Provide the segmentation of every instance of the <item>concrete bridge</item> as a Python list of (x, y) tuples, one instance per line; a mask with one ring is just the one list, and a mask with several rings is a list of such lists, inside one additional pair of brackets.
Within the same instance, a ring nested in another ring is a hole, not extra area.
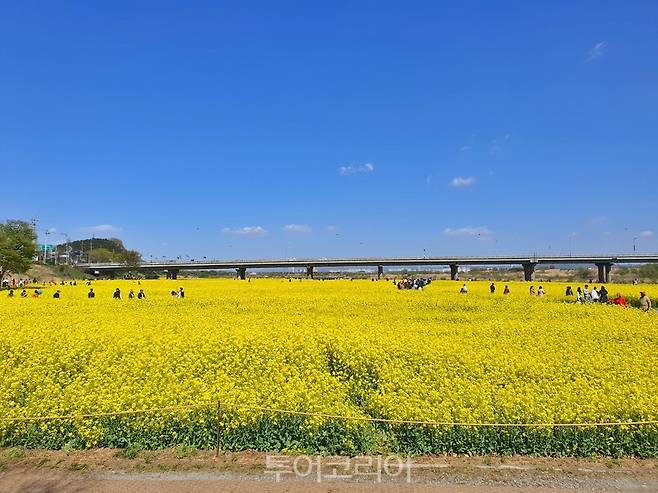
[(377, 267), (378, 278), (384, 275), (384, 267), (425, 266), (445, 266), (450, 268), (451, 279), (457, 279), (459, 266), (506, 266), (519, 265), (523, 267), (525, 281), (533, 281), (535, 269), (538, 265), (571, 265), (594, 264), (598, 270), (598, 282), (602, 283), (609, 282), (612, 266), (616, 264), (635, 264), (658, 263), (658, 254), (640, 255), (627, 255), (529, 256), (436, 257), (424, 257), (328, 258), (292, 259), (231, 260), (169, 261), (143, 262), (134, 266), (115, 263), (89, 263), (77, 264), (78, 268), (90, 274), (114, 277), (121, 272), (133, 271), (152, 272), (166, 272), (167, 278), (176, 279), (180, 271), (205, 270), (235, 270), (237, 277), (244, 280), (248, 269), (305, 268), (307, 277), (313, 277), (314, 269), (320, 267), (342, 268), (347, 267)]

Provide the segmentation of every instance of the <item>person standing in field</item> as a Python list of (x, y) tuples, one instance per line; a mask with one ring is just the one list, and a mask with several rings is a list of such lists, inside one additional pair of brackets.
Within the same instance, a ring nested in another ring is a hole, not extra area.
[(589, 285), (587, 284), (585, 284), (583, 291), (584, 301), (586, 302), (590, 302), (591, 300), (591, 295), (589, 289)]
[(116, 299), (121, 300), (121, 292), (119, 288), (116, 288), (113, 294), (113, 299)]
[(130, 299), (134, 299), (135, 295), (133, 289), (131, 289), (128, 295), (129, 300)]
[(490, 286), (490, 293), (493, 294), (494, 294), (496, 289), (495, 285), (496, 284), (492, 282)]
[(505, 287), (503, 293), (505, 295), (510, 294), (510, 290), (508, 285), (505, 285)]
[(138, 299), (145, 299), (146, 297), (143, 289), (140, 289), (140, 290), (137, 296)]
[(53, 298), (58, 299), (61, 297), (60, 290), (58, 290), (53, 294)]
[(183, 287), (180, 287), (178, 292), (178, 296), (181, 298), (183, 298), (185, 297), (185, 293)]
[(95, 294), (93, 288), (90, 288), (90, 289), (87, 296), (90, 299), (95, 298)]
[(599, 302), (600, 297), (596, 287), (593, 287), (593, 288), (590, 294), (592, 303), (593, 302)]
[(529, 293), (531, 296), (535, 295), (535, 290), (534, 285), (531, 285), (529, 289)]
[(652, 309), (652, 304), (650, 299), (647, 295), (646, 293), (641, 291), (640, 293), (640, 297), (639, 301), (640, 303), (640, 307), (644, 312), (648, 312)]
[(565, 296), (573, 296), (574, 294), (571, 286), (567, 286), (565, 294)]
[(545, 293), (543, 286), (539, 286), (537, 293), (537, 296), (540, 297), (544, 297)]
[(606, 288), (603, 285), (599, 291), (600, 300), (599, 298), (600, 303), (607, 303), (608, 301), (608, 293)]
[(468, 288), (466, 284), (464, 283), (461, 288), (459, 292), (462, 294), (467, 294), (468, 292)]

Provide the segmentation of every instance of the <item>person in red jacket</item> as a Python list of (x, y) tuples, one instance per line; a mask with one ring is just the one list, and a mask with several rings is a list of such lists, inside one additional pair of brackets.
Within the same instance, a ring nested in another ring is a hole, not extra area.
[(615, 297), (609, 300), (609, 303), (625, 307), (629, 306), (625, 298), (619, 293), (617, 293)]

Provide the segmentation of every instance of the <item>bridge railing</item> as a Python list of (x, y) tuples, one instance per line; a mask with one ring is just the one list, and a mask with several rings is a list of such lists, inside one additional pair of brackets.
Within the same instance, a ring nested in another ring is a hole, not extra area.
[[(274, 264), (324, 264), (357, 263), (361, 262), (370, 264), (383, 263), (409, 262), (430, 263), (434, 261), (438, 264), (483, 262), (487, 263), (514, 264), (528, 261), (533, 262), (539, 261), (555, 263), (581, 261), (585, 263), (601, 261), (602, 262), (622, 259), (627, 262), (647, 260), (658, 261), (658, 253), (646, 254), (617, 254), (539, 255), (541, 254), (519, 255), (467, 256), (443, 256), (439, 257), (431, 256), (403, 257), (361, 257), (339, 258), (334, 257), (259, 259), (176, 259), (148, 260), (140, 262), (136, 267), (164, 267), (170, 265), (190, 266), (199, 265), (215, 265)], [(126, 268), (130, 265), (119, 263), (77, 263), (80, 268)]]

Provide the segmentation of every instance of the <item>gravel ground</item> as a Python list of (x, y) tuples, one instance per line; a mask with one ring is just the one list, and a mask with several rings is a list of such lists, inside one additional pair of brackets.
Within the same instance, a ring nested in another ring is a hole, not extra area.
[[(101, 449), (68, 452), (15, 449), (0, 449), (0, 493), (35, 492), (154, 492), (272, 492), (347, 493), (356, 492), (489, 492), (494, 493), (600, 491), (658, 491), (658, 460), (560, 459), (522, 457), (454, 457), (442, 456), (413, 458), (408, 464), (403, 459), (370, 457), (363, 458), (271, 455), (254, 452), (226, 453), (216, 458), (212, 452), (181, 449), (157, 451), (141, 451), (127, 459), (124, 451)], [(299, 474), (292, 472), (296, 468)]]

